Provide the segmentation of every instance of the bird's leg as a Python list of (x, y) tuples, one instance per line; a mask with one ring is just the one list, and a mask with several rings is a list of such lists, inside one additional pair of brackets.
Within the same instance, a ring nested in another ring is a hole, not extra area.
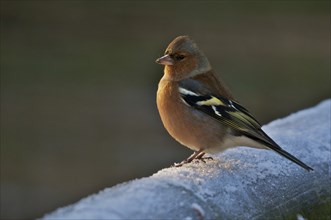
[(195, 159), (202, 160), (200, 161), (207, 162), (204, 160), (213, 160), (213, 158), (211, 157), (202, 157), (206, 154), (203, 152), (202, 152), (196, 156)]
[(194, 159), (202, 159), (205, 154), (204, 152), (200, 152)]
[[(183, 165), (191, 162), (199, 156), (201, 157), (204, 155), (203, 150), (200, 150), (193, 153), (193, 154), (186, 159), (179, 163), (175, 163), (174, 165), (175, 167), (179, 167)], [(199, 159), (201, 159), (200, 157)], [(200, 155), (201, 153), (201, 156)]]
[(202, 151), (197, 151), (195, 152), (186, 159), (179, 163), (175, 163), (174, 165), (175, 167), (179, 167), (185, 164), (192, 162)]

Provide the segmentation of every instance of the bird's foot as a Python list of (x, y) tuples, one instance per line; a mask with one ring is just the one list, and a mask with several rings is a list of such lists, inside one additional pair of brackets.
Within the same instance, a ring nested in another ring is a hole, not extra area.
[(184, 165), (185, 164), (191, 163), (193, 160), (202, 161), (205, 163), (206, 163), (206, 160), (213, 160), (213, 158), (211, 157), (202, 157), (206, 154), (201, 150), (200, 150), (196, 152), (195, 152), (188, 158), (179, 163), (176, 163), (172, 166), (175, 167), (180, 167)]
[(186, 160), (181, 161), (183, 162), (177, 163), (173, 163), (175, 164), (170, 167), (180, 167), (184, 165), (184, 164), (191, 163)]
[(204, 162), (205, 164), (207, 160), (213, 160), (213, 158), (209, 156), (207, 157), (195, 158), (195, 161), (199, 162), (200, 161)]

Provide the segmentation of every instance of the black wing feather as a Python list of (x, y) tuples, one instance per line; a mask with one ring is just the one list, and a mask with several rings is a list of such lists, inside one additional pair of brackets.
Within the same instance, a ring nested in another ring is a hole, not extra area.
[[(182, 99), (190, 106), (202, 112), (224, 124), (230, 127), (240, 134), (248, 137), (270, 148), (276, 152), (302, 167), (308, 171), (313, 169), (289, 153), (284, 150), (263, 131), (260, 124), (249, 112), (249, 111), (238, 103), (232, 100), (229, 100), (224, 97), (217, 96), (210, 94), (201, 94), (202, 90), (205, 93), (206, 89), (201, 89), (201, 87), (197, 91), (187, 90), (191, 92), (181, 93)], [(210, 101), (211, 99), (216, 98), (217, 103), (214, 104), (210, 103), (207, 105), (199, 104), (199, 102)]]

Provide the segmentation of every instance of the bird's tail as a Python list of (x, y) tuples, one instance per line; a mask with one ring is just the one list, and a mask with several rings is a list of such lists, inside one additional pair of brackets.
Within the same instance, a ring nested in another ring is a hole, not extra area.
[(300, 166), (308, 171), (312, 171), (314, 169), (304, 163), (294, 156), (281, 148), (276, 142), (272, 139), (261, 129), (260, 128), (259, 134), (261, 135), (260, 138), (253, 137), (257, 140), (255, 141), (257, 141), (263, 144), (269, 148), (273, 150), (282, 156), (283, 156), (293, 162)]
[(275, 146), (270, 144), (269, 147), (270, 148), (279, 154), (290, 160), (300, 166), (308, 171), (312, 171), (314, 169), (312, 168), (301, 161), (297, 158), (286, 151), (282, 149), (282, 148), (277, 145)]

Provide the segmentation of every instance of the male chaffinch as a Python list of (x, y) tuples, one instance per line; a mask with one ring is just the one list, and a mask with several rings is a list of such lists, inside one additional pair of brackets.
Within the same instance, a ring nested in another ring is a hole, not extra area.
[(164, 74), (158, 85), (157, 98), (157, 105), (161, 119), (166, 129), (173, 138), (183, 145), (195, 151), (190, 157), (180, 163), (175, 165), (180, 166), (195, 159), (202, 159), (205, 153), (217, 153), (236, 146), (247, 146), (255, 148), (271, 149), (309, 171), (313, 169), (289, 153), (284, 150), (263, 131), (259, 122), (250, 114), (248, 110), (235, 101), (233, 96), (227, 87), (215, 74), (207, 58), (192, 40), (187, 36), (179, 36), (172, 41), (167, 48), (164, 55), (156, 60), (156, 63), (165, 65)]

